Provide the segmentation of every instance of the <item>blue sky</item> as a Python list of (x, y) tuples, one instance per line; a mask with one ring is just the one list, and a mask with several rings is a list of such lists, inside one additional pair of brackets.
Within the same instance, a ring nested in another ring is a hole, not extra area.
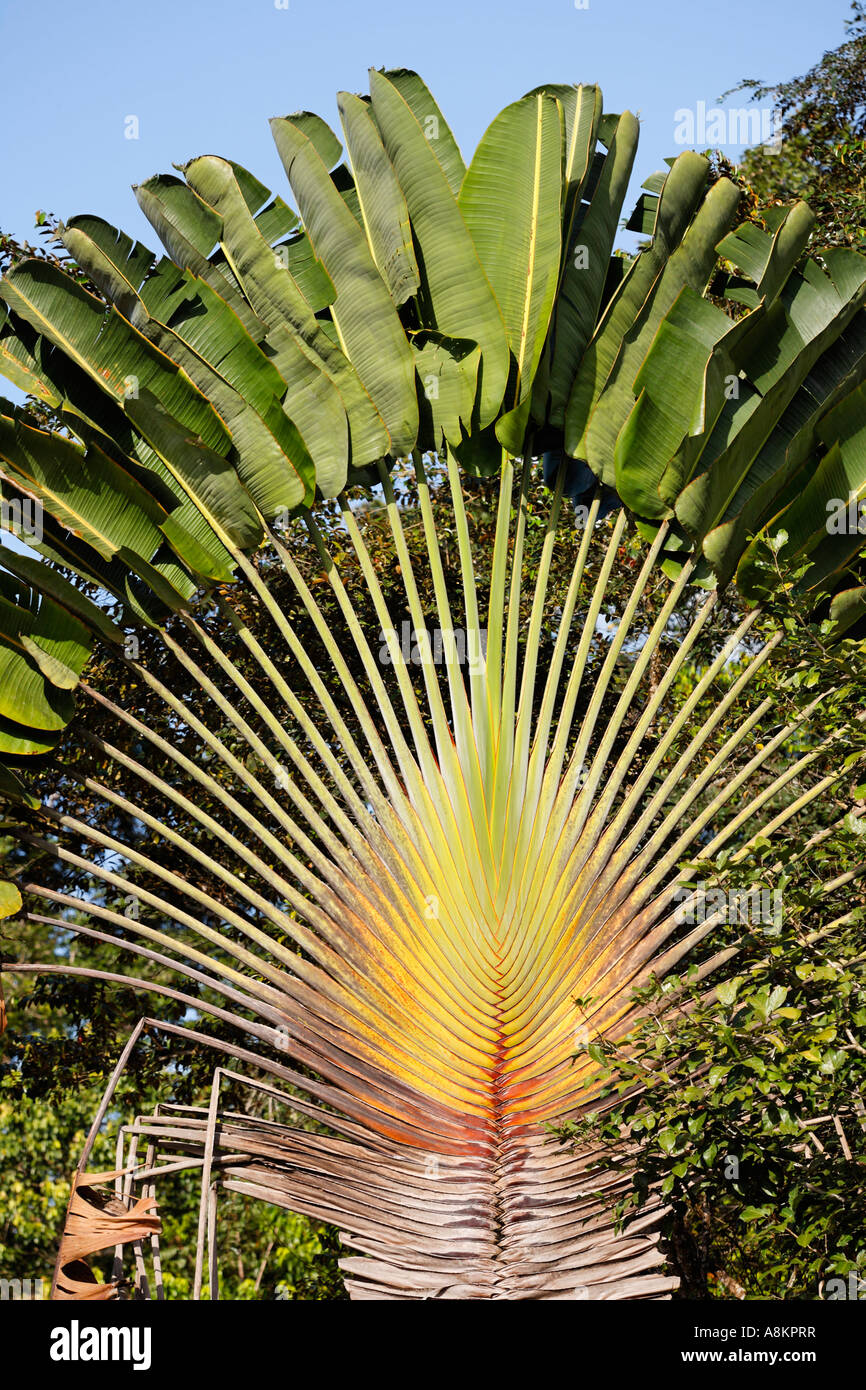
[[(588, 0), (588, 8), (577, 8), (574, 0), (315, 0), (282, 0), (143, 0), (138, 4), (83, 0), (73, 6), (54, 0), (0, 0), (0, 50), (4, 56), (3, 115), (0, 131), (0, 228), (30, 239), (37, 207), (65, 217), (94, 212), (156, 247), (156, 238), (137, 207), (129, 186), (199, 154), (214, 153), (236, 159), (288, 198), (286, 182), (271, 140), (267, 117), (310, 108), (339, 127), (333, 97), (338, 89), (365, 90), (368, 66), (416, 67), (431, 87), (467, 158), (496, 111), (542, 81), (598, 81), (609, 111), (631, 108), (643, 119), (634, 190), (667, 154), (676, 154), (674, 112), (716, 98), (746, 75), (777, 80), (801, 73), (843, 38), (849, 0), (728, 0), (727, 5), (684, 5), (678, 0)], [(139, 139), (124, 138), (126, 117), (138, 116)]]

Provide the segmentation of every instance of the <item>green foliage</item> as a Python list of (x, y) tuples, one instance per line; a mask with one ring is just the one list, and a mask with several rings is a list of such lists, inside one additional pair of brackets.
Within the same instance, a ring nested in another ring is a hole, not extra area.
[(866, 244), (866, 220), (864, 216), (864, 180), (866, 176), (866, 9), (860, 0), (854, 0), (844, 43), (825, 54), (806, 74), (775, 84), (746, 79), (737, 90), (745, 90), (755, 102), (771, 98), (779, 115), (780, 147), (759, 145), (747, 151), (738, 170), (756, 193), (761, 210), (798, 198), (806, 200), (817, 216), (822, 244), (862, 249)]
[[(836, 934), (831, 942), (810, 940), (806, 933), (787, 929), (772, 941), (747, 942), (737, 959), (737, 973), (708, 998), (694, 980), (671, 980), (645, 996), (653, 1011), (628, 1042), (616, 1048), (590, 1044), (607, 1068), (606, 1107), (561, 1132), (572, 1141), (600, 1140), (605, 1162), (634, 1164), (636, 1186), (616, 1213), (625, 1224), (638, 1212), (648, 1191), (658, 1186), (670, 1202), (667, 1232), (671, 1262), (683, 1280), (683, 1293), (692, 1297), (729, 1297), (738, 1286), (748, 1298), (817, 1299), (828, 1277), (850, 1273), (866, 1278), (866, 1255), (862, 1235), (866, 1219), (866, 1133), (856, 1099), (866, 1080), (866, 994), (858, 933)], [(626, 1161), (621, 1157), (623, 1125), (633, 1148)], [(682, 988), (676, 1007), (670, 1007), (670, 991)]]

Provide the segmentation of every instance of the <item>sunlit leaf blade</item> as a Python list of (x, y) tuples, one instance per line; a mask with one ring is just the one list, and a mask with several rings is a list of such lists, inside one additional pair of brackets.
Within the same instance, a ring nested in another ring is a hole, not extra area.
[[(304, 402), (310, 408), (318, 404), (308, 428), (316, 458), (317, 477), (321, 476), (329, 495), (344, 483), (347, 458), (346, 426), (339, 419), (340, 407), (348, 417), (353, 462), (359, 464), (372, 461), (387, 452), (388, 435), (384, 424), (351, 363), (329, 338), (291, 272), (291, 260), (270, 247), (260, 234), (242, 200), (228, 163), (208, 156), (187, 167), (187, 176), (221, 214), (225, 250), (252, 306), (268, 326), (268, 343), (275, 365), (289, 385), (285, 408), (303, 418), (296, 402)], [(314, 428), (318, 419), (321, 433)]]
[(392, 166), (386, 155), (368, 104), (358, 97), (348, 93), (338, 95), (338, 105), (346, 136), (363, 221), (370, 247), (380, 274), (388, 287), (395, 305), (399, 306), (416, 293), (420, 283), (408, 211)]
[(422, 330), (412, 336), (412, 346), (416, 356), (416, 368), (421, 388), (421, 447), (440, 450), (443, 440), (452, 445), (458, 444), (464, 432), (469, 430), (475, 398), (480, 352), (476, 344), (460, 340), (449, 339), (431, 330)]
[(310, 242), (334, 284), (336, 297), (330, 311), (346, 352), (381, 415), (390, 436), (390, 452), (397, 456), (413, 448), (417, 434), (417, 401), (411, 352), (388, 292), (377, 272), (367, 241), (333, 185), (326, 168), (308, 137), (287, 118), (276, 118), (270, 123), (277, 147), (299, 205)]
[[(597, 318), (619, 219), (637, 149), (638, 121), (629, 113), (624, 113), (617, 124), (601, 174), (588, 206), (581, 210), (579, 200), (575, 199), (571, 228), (566, 229), (563, 248), (563, 266), (553, 329), (552, 356), (549, 380), (550, 403), (549, 412), (551, 422), (561, 427), (570, 390), (583, 352)], [(578, 189), (583, 187), (585, 173), (581, 172)], [(582, 169), (584, 161), (578, 158), (578, 168)], [(594, 126), (588, 133), (594, 137)]]
[(22, 901), (20, 892), (16, 885), (7, 881), (0, 881), (0, 919), (16, 915), (22, 905)]
[[(679, 245), (673, 251), (641, 308), (634, 324), (625, 335), (585, 434), (585, 456), (596, 475), (611, 483), (615, 483), (615, 468), (611, 471), (611, 462), (615, 457), (616, 439), (629, 413), (634, 397), (632, 391), (634, 380), (660, 322), (686, 285), (701, 294), (709, 281), (716, 258), (716, 244), (735, 216), (739, 201), (739, 190), (729, 180), (720, 180), (710, 190)], [(658, 210), (661, 219), (664, 194)]]
[[(678, 245), (705, 190), (709, 164), (701, 156), (686, 152), (678, 158), (667, 179), (658, 210), (654, 235), (650, 248), (636, 259), (607, 307), (581, 362), (571, 389), (565, 417), (565, 450), (573, 457), (585, 456), (584, 439), (593, 408), (613, 369), (625, 336), (630, 330), (667, 259)], [(612, 483), (612, 455), (608, 465), (608, 480)]]
[(255, 332), (261, 325), (242, 294), (228, 265), (215, 260), (213, 253), (221, 238), (222, 228), (220, 218), (194, 192), (184, 181), (172, 175), (158, 175), (132, 188), (142, 210), (175, 263), (207, 281), (218, 292), (224, 295), (248, 330)]
[(114, 309), (105, 310), (97, 300), (55, 268), (33, 260), (14, 267), (0, 285), (0, 295), (39, 332), (44, 334), (78, 364), (118, 403), (122, 403), (129, 388), (127, 377), (133, 377), (139, 386), (151, 389), (177, 419), (201, 436), (209, 447), (220, 449), (230, 443), (226, 428), (209, 402), (171, 360), (151, 345)]
[(406, 69), (385, 69), (383, 74), (405, 101), (423, 131), (455, 197), (459, 194), (466, 169), (465, 163), (447, 121), (427, 86), (416, 72)]
[[(522, 448), (534, 376), (548, 330), (559, 272), (561, 245), (561, 208), (563, 191), (561, 153), (563, 134), (561, 109), (555, 99), (540, 94), (509, 106), (494, 120), (479, 145), (462, 184), (458, 204), (500, 307), (514, 364), (514, 381), (505, 403), (510, 407), (497, 424), (497, 436), (504, 447), (517, 454)], [(509, 218), (504, 221), (497, 213), (503, 207), (510, 207)]]
[(375, 70), (370, 75), (373, 111), (405, 198), (420, 254), (422, 314), (423, 325), (455, 338), (465, 338), (477, 342), (481, 350), (479, 424), (482, 428), (494, 419), (502, 403), (508, 379), (509, 349), (502, 316), (459, 206), (421, 126), (397, 87)]

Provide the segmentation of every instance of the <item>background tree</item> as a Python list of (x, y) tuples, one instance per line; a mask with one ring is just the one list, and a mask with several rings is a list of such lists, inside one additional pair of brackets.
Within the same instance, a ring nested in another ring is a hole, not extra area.
[(780, 144), (758, 145), (744, 152), (738, 171), (755, 193), (760, 208), (777, 207), (798, 198), (807, 201), (815, 214), (823, 244), (861, 249), (866, 241), (866, 41), (866, 11), (860, 0), (853, 0), (851, 17), (846, 24), (847, 39), (836, 49), (828, 51), (806, 74), (774, 83), (746, 78), (735, 91), (746, 91), (755, 102), (771, 101), (778, 114), (776, 132)]

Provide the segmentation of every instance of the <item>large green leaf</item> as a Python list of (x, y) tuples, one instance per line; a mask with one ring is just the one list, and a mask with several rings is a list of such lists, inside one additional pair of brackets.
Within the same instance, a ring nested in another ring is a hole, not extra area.
[(375, 70), (370, 75), (373, 111), (387, 152), (394, 167), (407, 204), (420, 256), (421, 286), (421, 313), (423, 325), (450, 337), (468, 339), (479, 343), (482, 358), (478, 424), (482, 428), (492, 422), (502, 405), (509, 373), (509, 348), (502, 315), (451, 186), (415, 113), (395, 83)]
[[(617, 438), (633, 406), (635, 378), (661, 322), (686, 285), (701, 295), (705, 289), (716, 262), (716, 244), (732, 222), (739, 204), (739, 189), (728, 179), (720, 179), (710, 190), (678, 246), (673, 251), (640, 308), (633, 324), (624, 335), (605, 385), (585, 433), (584, 454), (594, 472), (606, 482), (615, 483), (615, 463)], [(665, 203), (663, 194), (659, 208), (659, 218)]]
[[(223, 235), (220, 217), (199, 198), (187, 183), (173, 175), (158, 175), (132, 188), (142, 210), (156, 231), (172, 259), (180, 266), (189, 270), (225, 296), (246, 327), (255, 336), (265, 330), (240, 290), (229, 263), (219, 261), (211, 254)], [(237, 174), (232, 165), (236, 182)]]
[(228, 544), (243, 548), (253, 547), (262, 537), (261, 522), (251, 498), (242, 485), (233, 467), (226, 459), (191, 439), (151, 393), (145, 391), (128, 403), (128, 415), (193, 501), (216, 533), (224, 536)]
[(406, 69), (386, 69), (383, 74), (402, 97), (417, 120), (442, 170), (455, 197), (459, 194), (466, 170), (466, 166), (450, 127), (427, 86), (416, 72)]
[(196, 281), (166, 261), (142, 288), (141, 306), (149, 321), (140, 325), (149, 338), (177, 362), (213, 404), (231, 432), (235, 465), (242, 483), (264, 516), (271, 517), (311, 499), (316, 465), (300, 432), (281, 406), (288, 387), (269, 357), (253, 342), (229, 307), (204, 281)]
[(24, 491), (35, 497), (59, 523), (87, 543), (100, 556), (109, 561), (121, 552), (150, 565), (166, 538), (161, 527), (168, 513), (135, 479), (95, 445), (85, 450), (61, 437), (47, 433), (3, 414), (0, 418), (0, 471)]
[(686, 478), (669, 480), (678, 450), (688, 458), (687, 442), (711, 429), (724, 401), (720, 378), (725, 366), (715, 362), (714, 351), (735, 328), (726, 314), (685, 285), (660, 324), (632, 385), (636, 400), (617, 438), (614, 463), (617, 491), (625, 503), (643, 517), (661, 518), (672, 515), (672, 506), (663, 494), (664, 483), (677, 494)]
[[(753, 471), (755, 458), (814, 366), (844, 331), (866, 300), (866, 280), (845, 305), (823, 272), (810, 272), (808, 279), (795, 272), (771, 310), (757, 326), (757, 346), (750, 337), (744, 342), (742, 368), (747, 378), (737, 398), (727, 402), (694, 477), (675, 502), (677, 515), (692, 535), (703, 538), (703, 550), (720, 575), (730, 576), (748, 539), (747, 527), (760, 524), (751, 500), (764, 475)], [(774, 349), (770, 349), (769, 327), (775, 323)]]
[[(631, 330), (668, 258), (678, 246), (705, 191), (709, 166), (703, 157), (688, 151), (680, 155), (670, 172), (661, 196), (651, 245), (636, 258), (608, 305), (582, 359), (570, 392), (565, 418), (565, 449), (573, 457), (585, 457), (584, 438), (593, 409), (618, 359), (624, 338)], [(604, 480), (613, 483), (613, 440)]]
[(419, 442), (422, 448), (438, 451), (443, 448), (443, 441), (453, 446), (459, 444), (463, 433), (469, 430), (475, 398), (480, 352), (477, 345), (466, 341), (449, 339), (431, 330), (422, 330), (412, 336), (412, 346), (416, 356), (416, 368), (422, 391), (420, 399), (422, 425)]
[(204, 282), (164, 261), (144, 280), (151, 267), (150, 252), (145, 257), (129, 255), (129, 239), (96, 218), (78, 219), (64, 231), (64, 244), (138, 329), (188, 372), (190, 378), (207, 393), (231, 431), (239, 473), (262, 511), (270, 516), (305, 499), (312, 480), (312, 464), (304, 442), (277, 407), (287, 388), (278, 371), (251, 338), (225, 301)]
[(101, 637), (115, 644), (122, 642), (122, 632), (105, 610), (76, 587), (53, 567), (5, 545), (0, 551), (0, 566), (34, 589), (48, 596), (87, 627), (99, 633)]
[[(560, 265), (563, 184), (562, 161), (562, 110), (555, 98), (541, 94), (522, 99), (499, 114), (483, 136), (462, 184), (458, 204), (500, 308), (514, 364), (514, 380), (505, 402), (510, 408), (497, 423), (496, 434), (503, 446), (513, 453), (522, 451), (534, 377), (550, 322)], [(501, 217), (501, 209), (508, 208), (508, 218)]]
[(91, 642), (87, 629), (67, 611), (43, 596), (36, 604), (23, 608), (0, 597), (0, 715), (18, 724), (48, 731), (59, 730), (70, 720), (74, 708), (71, 693), (90, 654)]
[(231, 439), (218, 414), (177, 365), (148, 341), (114, 307), (107, 309), (93, 296), (53, 266), (32, 259), (14, 267), (0, 285), (0, 296), (18, 313), (83, 368), (114, 401), (122, 405), (133, 381), (137, 389), (148, 388), (162, 401), (167, 410), (216, 450), (228, 449)]
[[(830, 565), (834, 554), (839, 556), (836, 568), (840, 568), (862, 547), (863, 537), (857, 526), (858, 505), (866, 496), (866, 383), (862, 382), (820, 419), (816, 432), (826, 451), (811, 476), (804, 480), (792, 501), (772, 517), (759, 537), (749, 546), (739, 564), (738, 581), (747, 592), (752, 593), (756, 558), (761, 537), (784, 532), (786, 538), (778, 553), (787, 561), (808, 555), (817, 561), (816, 548), (827, 548)], [(829, 571), (826, 559), (821, 566), (823, 579)], [(817, 576), (809, 575), (806, 582), (813, 583)], [(827, 537), (839, 537), (835, 544)]]
[(140, 286), (157, 259), (152, 251), (100, 218), (92, 216), (78, 216), (60, 228), (61, 239), (75, 262), (84, 269), (105, 296), (113, 302), (125, 317), (131, 318), (136, 306)]
[(617, 122), (599, 179), (587, 208), (569, 243), (558, 301), (554, 330), (554, 351), (550, 380), (551, 402), (550, 416), (552, 423), (561, 427), (564, 423), (567, 401), (581, 355), (593, 330), (607, 279), (609, 260), (636, 153), (639, 130), (638, 120), (627, 111)]
[(267, 323), (267, 342), (277, 369), (289, 385), (285, 409), (302, 419), (298, 401), (309, 401), (321, 432), (308, 428), (316, 460), (317, 480), (329, 496), (344, 484), (347, 458), (346, 423), (338, 415), (348, 416), (352, 461), (368, 464), (388, 452), (388, 435), (383, 421), (362, 384), (352, 364), (328, 337), (292, 274), (289, 261), (281, 259), (261, 235), (242, 200), (230, 166), (222, 160), (207, 156), (188, 166), (187, 175), (210, 203), (220, 211), (225, 251), (255, 311)]
[(416, 293), (420, 282), (408, 210), (392, 166), (386, 154), (368, 104), (358, 97), (345, 92), (338, 95), (338, 104), (351, 160), (362, 218), (371, 250), (381, 277), (388, 286), (395, 305), (399, 306)]
[(297, 233), (274, 248), (275, 253), (314, 314), (318, 313), (332, 304), (336, 293), (333, 284), (323, 266), (314, 253), (306, 233)]
[(380, 414), (390, 435), (390, 452), (397, 457), (414, 448), (418, 425), (418, 412), (411, 352), (390, 295), (378, 272), (369, 245), (362, 230), (337, 191), (320, 156), (308, 136), (287, 118), (275, 118), (271, 123), (272, 133), (298, 203), (310, 243), (335, 287), (336, 299), (329, 309), (344, 349)]

